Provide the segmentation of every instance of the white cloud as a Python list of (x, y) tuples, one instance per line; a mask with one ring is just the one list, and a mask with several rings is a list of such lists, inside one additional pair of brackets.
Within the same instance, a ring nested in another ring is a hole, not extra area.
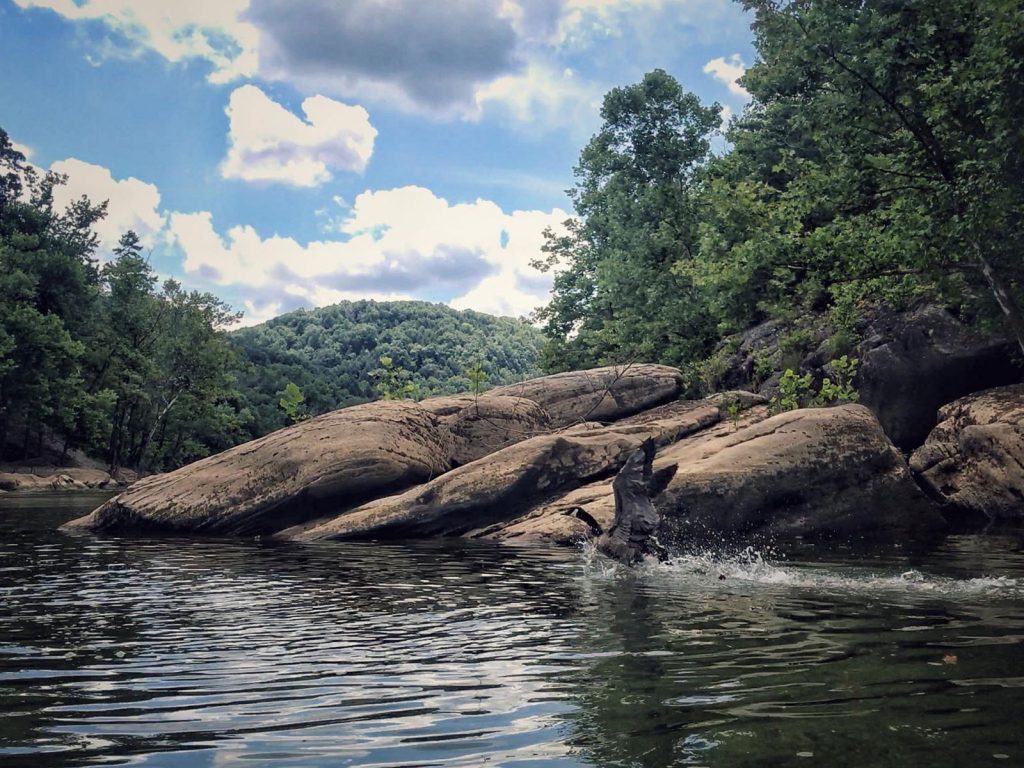
[(543, 64), (530, 64), (524, 73), (501, 77), (479, 88), (476, 93), (477, 115), (497, 105), (518, 124), (542, 130), (563, 127), (579, 128), (585, 135), (594, 130), (604, 90), (593, 83), (582, 81), (572, 69), (557, 70)]
[(248, 7), (251, 0), (174, 0), (167, 2), (156, 0), (14, 0), (21, 8), (47, 8), (71, 20), (101, 22), (124, 39), (133, 54), (149, 48), (173, 63), (190, 59), (206, 59), (214, 66), (209, 77), (211, 82), (222, 83), (255, 74), (257, 69), (258, 30), (242, 20), (241, 15)]
[(705, 64), (703, 71), (726, 85), (731, 93), (744, 99), (750, 99), (750, 93), (736, 81), (746, 73), (746, 67), (739, 54), (733, 54), (727, 58), (723, 57), (715, 58)]
[(260, 317), (299, 306), (317, 306), (347, 298), (446, 298), (451, 306), (504, 314), (524, 314), (547, 301), (551, 278), (533, 270), (528, 262), (541, 255), (542, 231), (546, 226), (559, 227), (568, 216), (563, 210), (506, 212), (489, 200), (452, 204), (422, 187), (409, 186), (389, 190), (367, 191), (357, 196), (339, 228), (345, 239), (312, 241), (303, 245), (290, 237), (262, 237), (250, 226), (231, 227), (223, 237), (215, 231), (211, 213), (171, 213), (169, 238), (183, 251), (185, 271), (222, 285), (231, 285), (248, 299), (247, 309)]
[(69, 158), (52, 164), (50, 170), (68, 177), (67, 183), (56, 187), (54, 191), (54, 202), (57, 208), (62, 209), (85, 194), (95, 205), (108, 200), (107, 216), (93, 226), (99, 237), (101, 249), (108, 251), (118, 244), (119, 237), (130, 229), (138, 234), (144, 247), (152, 247), (155, 243), (157, 234), (163, 229), (165, 221), (160, 209), (160, 195), (156, 186), (132, 177), (116, 180), (109, 169), (73, 158)]
[(307, 98), (302, 102), (304, 121), (270, 98), (256, 86), (246, 85), (233, 91), (226, 111), (230, 122), (228, 155), (220, 167), (223, 177), (259, 182), (276, 182), (298, 187), (314, 187), (332, 179), (331, 169), (362, 173), (372, 155), (377, 131), (371, 124), (366, 110), (359, 106), (350, 106), (320, 95)]
[(11, 140), (11, 145), (14, 150), (21, 153), (25, 157), (26, 161), (30, 161), (34, 151), (28, 146), (15, 141)]

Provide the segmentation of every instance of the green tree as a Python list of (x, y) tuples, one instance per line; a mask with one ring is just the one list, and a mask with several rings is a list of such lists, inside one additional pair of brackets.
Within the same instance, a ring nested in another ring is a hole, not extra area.
[(299, 387), (292, 382), (288, 382), (284, 389), (279, 392), (280, 397), (278, 402), (285, 415), (291, 423), (297, 423), (305, 418), (302, 406), (305, 399)]
[[(879, 298), (888, 290), (926, 289), (986, 294), (1024, 350), (1024, 323), (1019, 306), (1024, 240), (1024, 134), (1018, 124), (1024, 101), (1020, 63), (1024, 54), (1024, 8), (1018, 0), (933, 0), (917, 2), (813, 0), (786, 2), (749, 0), (743, 4), (756, 13), (753, 27), (760, 60), (743, 79), (755, 100), (732, 136), (743, 161), (739, 181), (727, 189), (752, 189), (758, 204), (771, 210), (772, 227), (754, 226), (715, 252), (731, 265), (742, 264), (747, 242), (775, 235), (787, 242), (765, 264), (776, 279), (831, 297), (839, 284), (860, 283), (863, 295)], [(720, 259), (710, 258), (706, 265), (722, 270)]]
[(677, 261), (689, 259), (696, 245), (699, 204), (700, 172), (710, 157), (710, 136), (719, 124), (719, 105), (705, 107), (664, 70), (654, 70), (635, 85), (615, 89), (606, 95), (601, 112), (603, 127), (583, 149), (575, 173), (578, 182), (570, 193), (578, 219), (566, 223), (567, 234), (546, 233), (545, 258), (536, 264), (543, 269), (558, 267), (551, 303), (537, 313), (550, 340), (544, 364), (550, 369), (646, 358), (678, 363), (703, 357), (711, 331), (707, 315), (687, 274), (670, 269)]

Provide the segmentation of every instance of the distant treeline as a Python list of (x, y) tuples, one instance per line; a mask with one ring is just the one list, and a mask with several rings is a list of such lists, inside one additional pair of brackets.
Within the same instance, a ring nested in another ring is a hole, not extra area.
[(55, 209), (52, 190), (66, 180), (53, 172), (39, 176), (0, 128), (0, 454), (1, 458), (59, 461), (75, 449), (105, 460), (109, 466), (151, 471), (173, 468), (281, 427), (294, 420), (350, 404), (392, 394), (397, 382), (406, 397), (468, 390), (483, 375), (493, 383), (517, 381), (535, 373), (542, 335), (528, 323), (419, 302), (359, 302), (281, 316), (262, 326), (228, 332), (239, 316), (215, 295), (185, 290), (174, 280), (159, 282), (135, 233), (127, 232), (106, 264), (98, 261), (95, 226), (107, 209), (82, 197), (65, 211)]
[(472, 311), (457, 311), (443, 305), (412, 301), (391, 302), (347, 301), (329, 307), (292, 312), (255, 327), (238, 330), (229, 335), (249, 365), (240, 366), (238, 379), (253, 412), (253, 434), (263, 434), (286, 424), (289, 417), (280, 405), (281, 393), (289, 382), (296, 384), (304, 398), (299, 414), (323, 412), (392, 394), (393, 381), (405, 386), (404, 394), (415, 398), (468, 391), (473, 387), (472, 371), (478, 364), (490, 384), (515, 382), (538, 374), (538, 354), (544, 338), (536, 328), (521, 320), (495, 317)]
[(719, 105), (704, 106), (665, 71), (650, 72), (639, 84), (612, 90), (602, 103), (603, 126), (581, 152), (572, 197), (577, 215), (566, 234), (549, 233), (540, 267), (556, 269), (553, 300), (540, 314), (548, 340), (543, 359), (547, 371), (640, 359), (670, 363), (692, 373), (692, 382), (708, 381), (723, 338), (768, 319), (780, 321), (793, 345), (827, 326), (835, 356), (854, 348), (863, 316), (877, 306), (904, 307), (916, 301), (937, 301), (1024, 344), (1021, 282), (1024, 277), (1024, 8), (1023, 0), (747, 0), (758, 57), (740, 81), (752, 100), (726, 131), (727, 150), (716, 155), (711, 146), (722, 115)]

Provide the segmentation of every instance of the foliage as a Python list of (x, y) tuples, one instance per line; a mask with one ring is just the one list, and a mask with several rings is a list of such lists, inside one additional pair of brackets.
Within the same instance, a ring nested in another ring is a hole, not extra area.
[(309, 418), (302, 407), (305, 399), (299, 387), (292, 382), (288, 382), (284, 389), (280, 393), (279, 406), (284, 412), (286, 418), (292, 423), (297, 423)]
[(479, 396), (483, 391), (486, 386), (488, 379), (487, 374), (483, 368), (481, 362), (477, 361), (471, 368), (466, 370), (465, 374), (471, 385), (470, 390), (474, 396)]
[(663, 70), (654, 70), (636, 85), (614, 89), (605, 97), (601, 113), (605, 124), (583, 150), (575, 172), (577, 185), (570, 193), (579, 218), (566, 222), (567, 234), (546, 233), (545, 258), (535, 263), (542, 269), (556, 269), (552, 302), (536, 314), (549, 338), (543, 364), (553, 370), (639, 359), (659, 359), (677, 364), (706, 355), (711, 329), (700, 302), (690, 301), (696, 288), (686, 275), (671, 270), (676, 261), (688, 258), (696, 243), (699, 171), (710, 156), (710, 133), (719, 125), (719, 106), (705, 107)]
[(793, 410), (804, 407), (808, 404), (813, 383), (811, 374), (798, 375), (791, 369), (787, 369), (780, 378), (778, 394), (772, 397), (769, 402), (769, 411), (775, 414)]
[[(240, 358), (235, 373), (242, 396), (254, 416), (249, 433), (256, 437), (289, 423), (278, 402), (281, 392), (290, 381), (301, 389), (308, 414), (316, 414), (385, 396), (378, 386), (384, 383), (388, 396), (419, 398), (467, 391), (476, 388), (471, 372), (477, 364), (486, 377), (498, 383), (512, 383), (536, 375), (542, 336), (536, 329), (521, 320), (494, 317), (471, 311), (457, 311), (445, 306), (413, 301), (385, 302), (359, 301), (285, 314), (263, 324), (233, 332), (229, 337)], [(397, 368), (408, 378), (393, 379)], [(392, 361), (390, 366), (381, 365), (382, 356)], [(410, 383), (415, 388), (399, 391)]]
[(249, 416), (238, 400), (229, 371), (234, 359), (222, 329), (237, 318), (216, 296), (184, 291), (175, 281), (166, 281), (160, 288), (135, 233), (125, 233), (109, 262), (99, 266), (94, 226), (107, 210), (83, 197), (61, 212), (53, 207), (53, 190), (66, 180), (55, 173), (40, 176), (27, 165), (0, 128), (0, 453), (14, 457), (38, 456), (54, 444), (105, 456), (111, 467), (129, 466), (143, 470), (169, 468), (236, 443)]
[(542, 359), (548, 370), (642, 359), (701, 369), (701, 379), (713, 379), (711, 352), (722, 338), (766, 320), (778, 320), (791, 334), (778, 366), (796, 368), (812, 315), (833, 329), (827, 345), (833, 355), (850, 354), (860, 341), (858, 331), (866, 311), (883, 304), (900, 309), (921, 298), (961, 306), (983, 326), (993, 316), (1024, 345), (1024, 323), (1020, 309), (1024, 269), (1024, 135), (1018, 123), (1024, 108), (1024, 11), (1019, 0), (938, 0), (927, 2), (819, 0), (745, 0), (753, 16), (757, 61), (742, 78), (753, 99), (726, 135), (731, 145), (718, 157), (709, 156), (706, 140), (714, 127), (713, 108), (703, 108), (665, 72), (653, 71), (638, 84), (611, 91), (605, 99), (602, 129), (581, 152), (573, 198), (577, 216), (564, 236), (547, 238), (545, 265), (557, 268), (552, 304), (538, 314), (549, 340)]
[(859, 394), (853, 384), (858, 368), (859, 360), (844, 355), (828, 364), (832, 372), (832, 377), (824, 377), (819, 392), (813, 399), (815, 405), (820, 406), (855, 402), (859, 401)]
[(382, 400), (417, 399), (418, 388), (412, 380), (411, 374), (400, 366), (395, 365), (391, 357), (383, 354), (379, 359), (381, 367), (371, 372), (371, 376), (376, 380), (376, 388)]
[(857, 371), (859, 360), (845, 355), (827, 364), (834, 378), (826, 377), (815, 392), (812, 374), (797, 375), (792, 369), (787, 369), (780, 379), (778, 393), (769, 400), (769, 410), (775, 414), (806, 407), (821, 407), (859, 401), (859, 394), (853, 384)]

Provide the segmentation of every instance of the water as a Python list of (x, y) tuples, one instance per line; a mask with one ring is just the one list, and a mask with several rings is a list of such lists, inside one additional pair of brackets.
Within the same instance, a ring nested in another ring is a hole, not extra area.
[(730, 766), (1024, 766), (1024, 556), (1017, 541), (998, 537), (955, 537), (928, 555), (883, 554), (780, 560), (748, 551), (726, 556), (698, 555), (629, 573), (588, 552), (457, 543), (285, 545), (254, 541), (164, 540), (70, 537), (53, 532), (57, 524), (95, 503), (96, 499), (7, 496), (0, 509), (0, 766), (144, 765), (149, 766)]

